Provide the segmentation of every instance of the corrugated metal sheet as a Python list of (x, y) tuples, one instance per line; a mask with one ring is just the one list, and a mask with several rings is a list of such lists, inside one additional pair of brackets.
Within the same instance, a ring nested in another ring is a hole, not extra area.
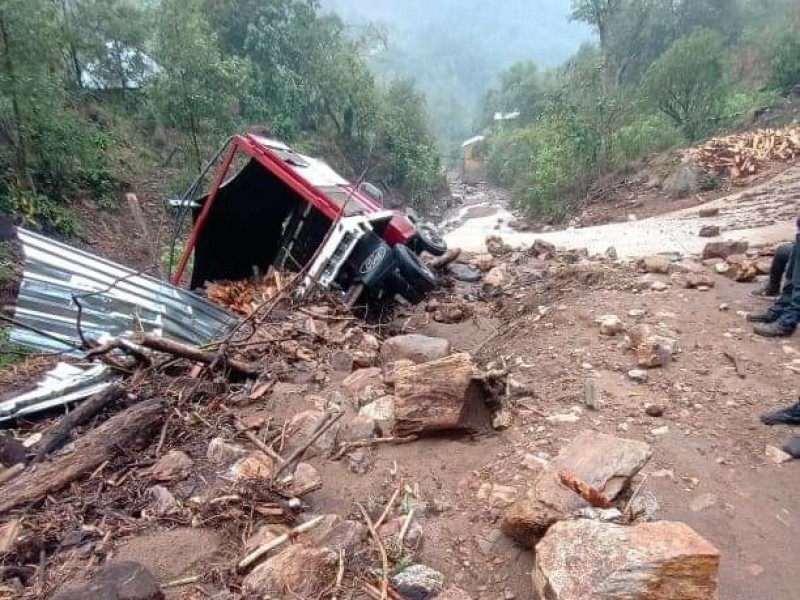
[(97, 364), (84, 369), (70, 364), (61, 362), (45, 375), (34, 390), (0, 402), (0, 423), (13, 419), (71, 403), (102, 391), (111, 385), (112, 374), (104, 364)]
[[(125, 337), (140, 331), (151, 332), (175, 340), (198, 345), (207, 343), (217, 336), (229, 332), (239, 319), (192, 293), (89, 253), (20, 228), (17, 232), (25, 256), (24, 273), (15, 310), (15, 318), (23, 324), (76, 344), (80, 343), (77, 327), (78, 307), (72, 295), (77, 295), (82, 308), (82, 329), (86, 338), (101, 339), (108, 336)], [(12, 341), (24, 346), (47, 351), (63, 351), (69, 348), (62, 343), (17, 326), (11, 332)], [(81, 294), (97, 292), (84, 298)]]

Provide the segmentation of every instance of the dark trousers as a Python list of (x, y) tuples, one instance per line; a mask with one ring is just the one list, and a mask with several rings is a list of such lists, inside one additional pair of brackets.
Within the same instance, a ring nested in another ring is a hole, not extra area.
[[(781, 292), (781, 284), (789, 262), (794, 245), (793, 243), (787, 243), (779, 246), (775, 249), (773, 260), (770, 267), (769, 280), (766, 287), (766, 291), (773, 296)], [(790, 274), (786, 273), (788, 279)]]
[(792, 248), (785, 268), (786, 280), (780, 295), (769, 310), (770, 320), (774, 321), (787, 330), (794, 330), (800, 322), (800, 256), (798, 252), (798, 242), (800, 242), (800, 234)]

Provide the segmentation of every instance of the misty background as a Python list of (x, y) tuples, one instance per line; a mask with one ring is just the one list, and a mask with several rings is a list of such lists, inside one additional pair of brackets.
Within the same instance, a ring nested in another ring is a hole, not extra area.
[(561, 65), (584, 43), (592, 39), (592, 32), (587, 25), (569, 19), (571, 0), (510, 0), (503, 2), (488, 2), (484, 0), (403, 0), (322, 0), (323, 9), (334, 11), (343, 19), (351, 35), (358, 36), (376, 26), (385, 37), (377, 44), (369, 62), (376, 74), (387, 79), (400, 75), (412, 77), (426, 96), (432, 125), (446, 152), (454, 144), (476, 133), (483, 97), (497, 82), (499, 74), (517, 61), (533, 61), (540, 69), (545, 70)]

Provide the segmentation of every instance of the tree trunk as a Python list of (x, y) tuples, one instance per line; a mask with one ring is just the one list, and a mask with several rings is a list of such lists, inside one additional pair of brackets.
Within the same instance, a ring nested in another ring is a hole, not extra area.
[(15, 69), (11, 53), (11, 46), (7, 29), (5, 15), (0, 10), (0, 35), (3, 43), (4, 67), (9, 77), (12, 109), (17, 140), (16, 147), (17, 177), (23, 181), (30, 189), (34, 188), (28, 169), (27, 149), (25, 139), (23, 122), (17, 90)]
[(395, 393), (396, 397), (394, 432), (398, 436), (403, 436), (444, 431), (482, 431), (490, 426), (490, 413), (485, 403), (485, 394), (481, 383), (475, 379), (476, 369), (469, 354), (462, 353), (449, 356), (442, 359), (398, 369), (396, 373)]
[(40, 501), (49, 494), (64, 487), (100, 466), (104, 461), (113, 457), (124, 449), (131, 450), (141, 446), (149, 440), (164, 415), (164, 404), (161, 400), (153, 399), (139, 403), (114, 416), (95, 429), (88, 432), (75, 443), (75, 449), (72, 453), (60, 456), (49, 462), (40, 464), (35, 468), (24, 473), (0, 489), (0, 514), (20, 505)]

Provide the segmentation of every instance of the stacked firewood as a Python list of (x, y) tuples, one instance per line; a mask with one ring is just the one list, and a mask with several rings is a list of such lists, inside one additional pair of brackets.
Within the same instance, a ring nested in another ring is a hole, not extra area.
[(210, 283), (206, 286), (206, 294), (209, 300), (220, 306), (238, 314), (246, 316), (251, 315), (256, 308), (265, 301), (275, 297), (285, 285), (281, 272), (274, 271), (258, 280), (248, 279), (237, 281), (226, 281)]
[(784, 162), (792, 160), (800, 156), (800, 125), (792, 125), (779, 129), (763, 129), (712, 139), (704, 145), (687, 150), (687, 158), (711, 172), (729, 176), (734, 180), (754, 175), (766, 164), (772, 162)]

